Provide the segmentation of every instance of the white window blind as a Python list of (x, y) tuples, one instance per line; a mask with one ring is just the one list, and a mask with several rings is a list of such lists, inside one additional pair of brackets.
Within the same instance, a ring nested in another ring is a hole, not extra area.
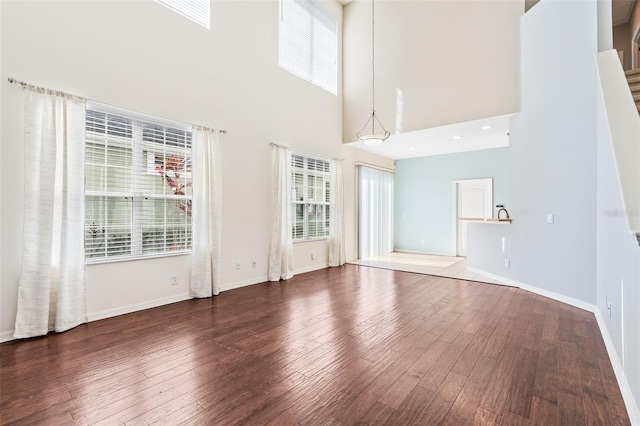
[(87, 261), (92, 263), (104, 261), (149, 257), (171, 253), (178, 254), (188, 252), (191, 246), (191, 201), (192, 197), (191, 162), (191, 133), (186, 130), (122, 115), (88, 109), (86, 114), (85, 179), (85, 249)]
[(294, 240), (303, 240), (329, 237), (330, 199), (330, 164), (328, 160), (311, 158), (292, 154), (292, 192), (293, 224), (292, 236)]
[(280, 0), (279, 39), (279, 66), (294, 74), (337, 95), (337, 22), (319, 6), (311, 0)]
[(156, 0), (156, 1), (181, 15), (199, 24), (208, 29), (210, 29), (210, 0)]

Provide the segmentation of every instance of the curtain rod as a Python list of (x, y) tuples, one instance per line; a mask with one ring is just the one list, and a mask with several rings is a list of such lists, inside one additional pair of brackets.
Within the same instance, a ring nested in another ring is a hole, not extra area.
[[(9, 83), (20, 85), (24, 89), (40, 92), (57, 94), (63, 96), (73, 97), (74, 98), (83, 100), (87, 100), (86, 98), (65, 92), (54, 90), (39, 86), (36, 86), (16, 79), (12, 77), (8, 78)], [(206, 130), (212, 130), (217, 131), (222, 134), (226, 134), (228, 132), (224, 129), (214, 129), (203, 126), (188, 123), (192, 126), (200, 128)], [(112, 106), (113, 108), (117, 108), (122, 109), (121, 107)]]
[(387, 172), (394, 173), (395, 173), (395, 169), (391, 169), (381, 166), (375, 165), (370, 163), (358, 161), (359, 162), (355, 162), (355, 166), (362, 166), (371, 168)]
[[(327, 159), (328, 157), (323, 155), (312, 153), (302, 151), (295, 149), (293, 149), (288, 146), (275, 143), (274, 144), (273, 142), (269, 144), (274, 147), (279, 147), (287, 149), (295, 153), (310, 157), (313, 157), (323, 159)], [(344, 161), (344, 158), (333, 157), (330, 159), (332, 159), (340, 161)]]
[(22, 86), (23, 89), (25, 89), (42, 93), (51, 93), (62, 96), (74, 98), (78, 100), (82, 100), (86, 101), (86, 98), (73, 94), (65, 92), (55, 90), (29, 84), (23, 81), (17, 80), (12, 77), (9, 77), (8, 80), (10, 83)]

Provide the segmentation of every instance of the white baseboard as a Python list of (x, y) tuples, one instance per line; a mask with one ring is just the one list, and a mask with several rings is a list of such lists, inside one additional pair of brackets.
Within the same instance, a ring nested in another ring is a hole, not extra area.
[(640, 426), (640, 410), (636, 402), (626, 377), (625, 373), (610, 335), (600, 309), (596, 307), (595, 314), (596, 319), (602, 335), (622, 396), (632, 425), (636, 426)]
[(13, 340), (14, 340), (13, 334), (14, 332), (14, 330), (10, 330), (8, 331), (0, 332), (0, 343), (7, 342)]
[[(93, 313), (88, 313), (88, 322), (91, 322), (126, 314), (165, 305), (190, 299), (189, 293), (185, 293), (164, 298), (157, 299), (111, 309)], [(13, 334), (14, 330), (0, 332), (0, 343), (14, 340)]]
[(323, 269), (329, 268), (329, 264), (323, 264), (319, 265), (314, 265), (307, 267), (294, 270), (294, 275), (306, 273), (315, 271)]
[[(161, 306), (190, 299), (192, 297), (187, 293), (177, 295), (153, 300), (125, 306), (88, 314), (88, 321), (90, 322), (126, 314), (147, 309)], [(267, 282), (268, 278), (265, 276), (227, 284), (221, 286), (221, 291), (225, 291), (256, 284)], [(318, 270), (328, 268), (328, 264), (320, 264), (294, 270), (294, 275), (301, 274)], [(0, 343), (14, 340), (13, 334), (13, 330), (0, 332)]]
[(598, 325), (606, 347), (617, 381), (619, 387), (631, 422), (632, 426), (640, 426), (640, 410), (636, 402), (628, 382), (621, 363), (603, 317), (599, 309), (596, 305), (591, 304), (563, 295), (493, 274), (474, 268), (467, 267), (466, 269), (472, 272), (481, 274), (500, 281), (523, 289), (588, 311), (594, 313)]
[(268, 281), (268, 276), (263, 276), (242, 281), (232, 282), (233, 283), (222, 284), (220, 290), (222, 292), (238, 288), (244, 287), (261, 283)]
[(476, 268), (468, 267), (465, 269), (474, 273), (481, 274), (485, 276), (502, 282), (506, 284), (526, 290), (570, 305), (591, 312), (595, 314), (596, 306), (592, 304), (567, 296), (534, 286), (494, 274)]
[(88, 314), (88, 318), (89, 322), (95, 321), (108, 318), (148, 309), (182, 301), (187, 300), (191, 298), (188, 293), (185, 293), (163, 298), (147, 301), (125, 306)]
[[(246, 280), (229, 283), (221, 285), (221, 292), (252, 285), (263, 283), (269, 281), (267, 276), (263, 276)], [(321, 265), (315, 265), (308, 267), (296, 269), (294, 271), (294, 276), (300, 274), (306, 273), (328, 268), (330, 266), (327, 264), (323, 264)]]
[(394, 249), (393, 252), (400, 253), (418, 254), (429, 255), (441, 256), (454, 257), (459, 257), (453, 252), (444, 252), (422, 251), (416, 250), (398, 249)]

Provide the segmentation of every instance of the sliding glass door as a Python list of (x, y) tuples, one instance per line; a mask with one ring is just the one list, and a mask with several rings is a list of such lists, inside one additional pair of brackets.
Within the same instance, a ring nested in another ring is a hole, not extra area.
[(358, 165), (358, 195), (359, 199), (358, 210), (358, 259), (364, 259), (393, 252), (393, 216), (394, 194), (394, 174), (389, 171)]

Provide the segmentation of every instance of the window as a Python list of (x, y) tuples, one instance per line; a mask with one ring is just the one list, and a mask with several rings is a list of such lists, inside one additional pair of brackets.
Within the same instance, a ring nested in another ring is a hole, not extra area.
[(300, 77), (337, 95), (337, 25), (335, 20), (313, 1), (309, 0), (280, 0), (279, 39), (279, 66)]
[(330, 164), (328, 160), (310, 158), (294, 154), (292, 154), (292, 178), (293, 240), (296, 241), (329, 237), (330, 193)]
[(93, 263), (105, 261), (151, 257), (166, 254), (188, 253), (191, 246), (191, 133), (186, 130), (138, 119), (131, 116), (87, 109), (86, 115), (85, 172), (85, 251), (88, 262)]
[(210, 29), (210, 0), (155, 0), (159, 3), (179, 14), (199, 24), (208, 29)]

